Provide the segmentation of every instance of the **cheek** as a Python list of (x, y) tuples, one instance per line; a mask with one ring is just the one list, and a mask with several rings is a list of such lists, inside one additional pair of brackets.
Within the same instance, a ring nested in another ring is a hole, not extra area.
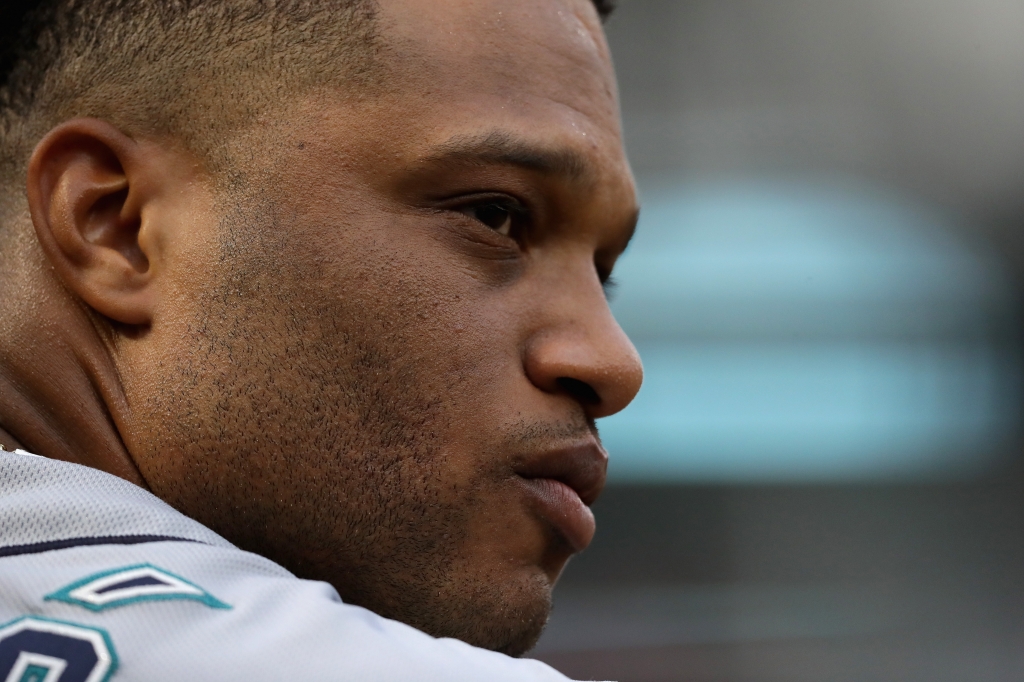
[(491, 478), (505, 476), (508, 470), (503, 427), (508, 421), (509, 412), (516, 409), (516, 397), (521, 389), (516, 383), (524, 378), (513, 332), (506, 330), (506, 322), (494, 304), (463, 293), (452, 296), (440, 303), (431, 303), (423, 318), (409, 329), (408, 337), (411, 341), (405, 352), (420, 354), (417, 364), (425, 390), (444, 404), (445, 418), (442, 446), (448, 455), (451, 472), (457, 479), (466, 481), (483, 470)]
[(386, 344), (398, 363), (416, 373), (437, 398), (453, 403), (472, 403), (466, 416), (470, 424), (480, 424), (478, 412), (501, 400), (502, 385), (523, 374), (518, 349), (517, 316), (508, 302), (514, 284), (508, 282), (508, 266), (490, 264), (456, 247), (449, 234), (439, 234), (437, 226), (408, 215), (367, 216), (358, 230), (335, 230), (331, 239), (324, 242), (319, 259), (324, 279), (322, 298), (337, 302), (339, 308), (360, 307), (365, 326), (364, 334)]

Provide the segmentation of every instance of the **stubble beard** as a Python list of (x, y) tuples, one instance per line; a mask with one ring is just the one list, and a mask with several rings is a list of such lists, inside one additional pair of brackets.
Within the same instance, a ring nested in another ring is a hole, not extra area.
[[(481, 464), (467, 482), (452, 483), (443, 434), (449, 432), (449, 398), (473, 387), (449, 384), (447, 393), (437, 390), (438, 378), (426, 376), (423, 359), (408, 351), (416, 346), (415, 329), (395, 322), (404, 318), (401, 310), (373, 309), (353, 297), (325, 296), (313, 272), (291, 271), (275, 245), (259, 237), (267, 232), (248, 223), (243, 240), (228, 241), (222, 274), (206, 288), (170, 375), (152, 395), (147, 413), (161, 423), (142, 471), (157, 495), (242, 548), (268, 557), (302, 578), (329, 581), (344, 600), (440, 637), (451, 637), (512, 655), (525, 654), (538, 639), (550, 610), (550, 583), (540, 574), (516, 582), (473, 565), (467, 550), (469, 521), (510, 475), (505, 462)], [(167, 462), (167, 452), (181, 453), (176, 463)]]

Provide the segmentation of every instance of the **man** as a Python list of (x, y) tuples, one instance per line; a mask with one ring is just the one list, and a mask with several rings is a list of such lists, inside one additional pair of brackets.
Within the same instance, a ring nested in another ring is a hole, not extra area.
[(626, 407), (642, 382), (639, 357), (610, 314), (602, 289), (636, 225), (635, 189), (621, 144), (614, 78), (599, 19), (608, 8), (590, 0), (137, 0), (49, 0), (28, 15), (3, 92), (3, 197), (0, 236), (0, 444), (0, 487), (0, 678), (9, 680), (194, 679), (526, 680), (561, 679), (539, 662), (515, 659), (535, 643), (550, 611), (552, 587), (569, 557), (589, 544), (595, 529), (589, 507), (603, 486), (607, 460), (593, 421)]

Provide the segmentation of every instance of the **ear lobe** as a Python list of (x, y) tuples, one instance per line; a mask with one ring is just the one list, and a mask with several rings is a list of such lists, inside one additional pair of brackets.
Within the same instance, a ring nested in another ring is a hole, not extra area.
[(146, 200), (144, 184), (135, 172), (141, 160), (139, 149), (133, 141), (108, 123), (92, 119), (76, 119), (57, 126), (37, 145), (30, 160), (27, 176), (28, 203), (39, 243), (57, 275), (67, 288), (98, 313), (123, 324), (137, 325), (150, 323), (152, 315), (150, 263), (139, 238), (142, 221), (142, 207)]

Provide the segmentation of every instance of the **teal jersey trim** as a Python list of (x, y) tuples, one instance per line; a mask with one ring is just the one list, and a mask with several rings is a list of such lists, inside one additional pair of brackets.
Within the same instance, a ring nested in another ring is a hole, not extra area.
[(97, 573), (70, 584), (44, 597), (45, 601), (58, 601), (79, 606), (96, 612), (143, 602), (154, 601), (185, 600), (195, 601), (216, 609), (229, 609), (233, 607), (218, 599), (201, 587), (180, 576), (148, 563), (118, 568)]
[[(73, 647), (83, 643), (91, 645), (96, 662), (85, 662), (86, 669), (78, 671), (85, 682), (107, 682), (119, 667), (120, 662), (111, 638), (104, 629), (92, 626), (40, 616), (22, 616), (6, 623), (0, 624), (0, 652), (11, 638), (28, 632), (69, 642), (72, 646), (63, 645), (58, 648), (68, 652), (73, 651)], [(51, 672), (50, 666), (28, 661), (17, 682), (34, 680), (33, 673), (44, 671), (43, 681)], [(45, 655), (37, 657), (53, 660), (60, 656), (60, 662), (66, 666), (71, 663), (75, 656), (52, 651)], [(17, 647), (30, 656), (39, 653), (30, 644), (28, 649)], [(12, 670), (0, 670), (0, 674), (13, 674)], [(65, 679), (63, 673), (59, 679)]]
[(22, 674), (20, 682), (45, 682), (46, 678), (50, 675), (51, 670), (50, 668), (35, 664), (27, 665), (23, 674)]

